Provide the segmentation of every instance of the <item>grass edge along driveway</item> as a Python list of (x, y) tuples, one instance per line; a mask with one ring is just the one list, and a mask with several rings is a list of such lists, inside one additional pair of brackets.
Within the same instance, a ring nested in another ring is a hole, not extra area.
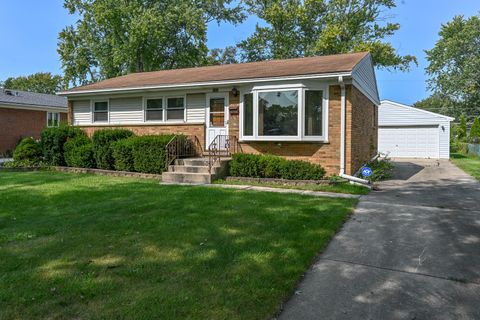
[(454, 164), (467, 173), (475, 178), (480, 181), (480, 157), (470, 156), (471, 155), (466, 155), (459, 153), (452, 153), (451, 156), (451, 160)]
[(45, 172), (0, 173), (0, 318), (9, 319), (13, 318), (142, 319), (269, 319), (277, 312), (281, 303), (289, 297), (301, 275), (348, 217), (356, 203), (354, 199), (321, 198), (290, 194), (266, 193), (215, 188), (159, 185), (157, 181), (128, 178)]

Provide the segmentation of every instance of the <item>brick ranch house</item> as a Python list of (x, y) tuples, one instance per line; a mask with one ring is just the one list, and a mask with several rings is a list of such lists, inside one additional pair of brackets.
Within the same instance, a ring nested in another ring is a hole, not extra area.
[(18, 143), (22, 138), (29, 137), (36, 139), (40, 138), (40, 134), (43, 129), (48, 126), (58, 126), (61, 121), (67, 121), (67, 99), (60, 96), (5, 89), (0, 89), (0, 157), (9, 156), (13, 151)]
[(237, 136), (243, 153), (267, 153), (322, 165), (329, 174), (352, 174), (377, 153), (377, 108), (380, 104), (372, 59), (369, 53), (346, 54), (180, 69), (130, 74), (75, 88), (58, 94), (68, 97), (69, 120), (72, 125), (80, 126), (90, 135), (97, 129), (117, 127), (127, 128), (139, 135), (173, 133), (197, 136), (205, 151), (215, 138), (220, 135)]

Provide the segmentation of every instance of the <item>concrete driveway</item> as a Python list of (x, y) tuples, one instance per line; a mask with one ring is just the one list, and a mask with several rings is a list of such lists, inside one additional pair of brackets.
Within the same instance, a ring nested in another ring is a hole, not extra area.
[(354, 214), (305, 276), (294, 295), (285, 305), (278, 319), (480, 319), (480, 184), (448, 161), (422, 160), (400, 160), (396, 162), (395, 179), (380, 184), (380, 190), (362, 197)]

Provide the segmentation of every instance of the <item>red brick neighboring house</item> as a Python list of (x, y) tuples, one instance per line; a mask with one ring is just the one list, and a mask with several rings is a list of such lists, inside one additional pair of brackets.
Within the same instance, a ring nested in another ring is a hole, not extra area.
[(101, 128), (121, 127), (130, 129), (137, 134), (177, 133), (196, 136), (206, 150), (218, 135), (237, 136), (243, 152), (276, 154), (290, 159), (299, 159), (322, 165), (329, 174), (352, 174), (377, 153), (377, 108), (380, 103), (371, 54), (358, 53), (192, 68), (129, 74), (58, 93), (69, 98), (69, 123), (83, 128), (89, 135)]
[(67, 120), (67, 99), (59, 96), (5, 89), (0, 88), (0, 157), (10, 156), (18, 142), (25, 137), (31, 137), (38, 139), (43, 128), (47, 126), (57, 126), (59, 122)]

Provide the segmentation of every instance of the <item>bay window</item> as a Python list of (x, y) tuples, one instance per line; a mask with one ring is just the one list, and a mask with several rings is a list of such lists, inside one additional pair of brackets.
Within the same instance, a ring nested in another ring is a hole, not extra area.
[(322, 123), (323, 95), (322, 91), (318, 90), (305, 90), (305, 99), (304, 132), (304, 136), (322, 136), (323, 134), (322, 129), (323, 125)]
[(254, 89), (250, 92), (243, 94), (242, 99), (242, 109), (241, 140), (274, 141), (326, 141), (326, 104), (324, 94), (324, 90), (306, 88), (302, 86), (280, 89), (273, 87), (266, 89)]
[(246, 136), (253, 136), (253, 114), (254, 116), (253, 109), (253, 93), (249, 93), (244, 95), (243, 102), (243, 135)]
[(258, 136), (296, 136), (298, 131), (298, 93), (297, 89), (292, 91), (283, 91), (261, 92), (258, 93)]

